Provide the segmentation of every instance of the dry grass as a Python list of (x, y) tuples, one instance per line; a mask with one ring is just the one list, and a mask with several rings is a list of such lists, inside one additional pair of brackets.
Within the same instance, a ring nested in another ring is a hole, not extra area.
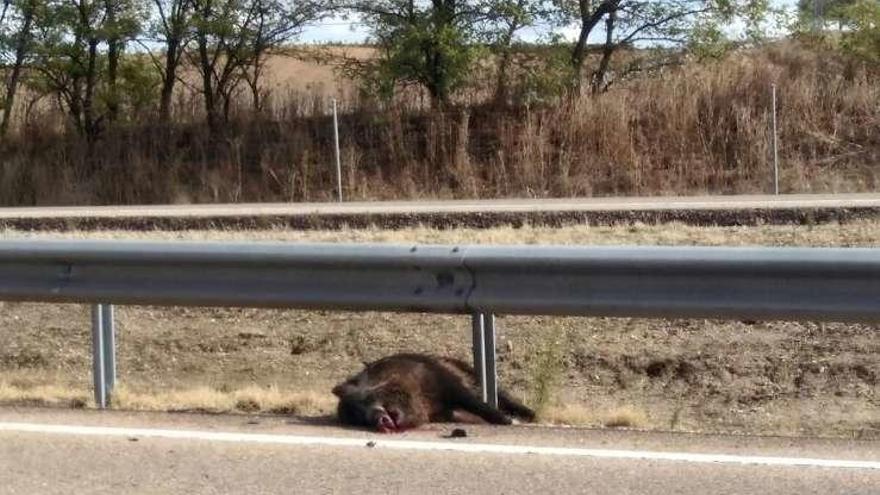
[(647, 414), (643, 411), (630, 406), (623, 406), (606, 413), (603, 417), (602, 422), (603, 426), (611, 428), (639, 428), (648, 426), (648, 419)]
[(766, 246), (865, 247), (880, 246), (880, 224), (870, 220), (860, 220), (844, 223), (831, 223), (807, 226), (776, 225), (715, 227), (701, 227), (682, 224), (595, 226), (583, 225), (558, 228), (529, 226), (482, 229), (440, 229), (424, 227), (413, 227), (396, 230), (366, 229), (346, 229), (327, 231), (299, 231), (280, 228), (276, 229), (247, 231), (224, 230), (160, 231), (75, 231), (62, 233), (17, 231), (12, 229), (0, 230), (0, 238), (75, 238), (151, 240), (227, 241), (294, 242), (414, 243), (433, 244), (504, 244), (615, 245), (639, 244), (648, 245)]
[(555, 425), (590, 426), (594, 426), (598, 424), (597, 419), (593, 411), (581, 405), (558, 405), (544, 408), (538, 416), (537, 420), (541, 423)]
[[(316, 391), (282, 390), (275, 386), (258, 386), (254, 385), (232, 390), (219, 390), (203, 386), (186, 389), (170, 390), (133, 391), (121, 383), (114, 391), (111, 408), (136, 411), (195, 411), (217, 413), (265, 413), (313, 416), (331, 414), (335, 409), (335, 399), (328, 393), (322, 394)], [(5, 380), (0, 382), (0, 404), (19, 404), (74, 407), (95, 407), (90, 391), (63, 385), (46, 384), (32, 385), (15, 384)]]
[(88, 404), (93, 404), (86, 391), (72, 389), (64, 386), (48, 384), (31, 386), (21, 386), (2, 380), (0, 384), (0, 404), (32, 404), (52, 406), (84, 407)]
[(564, 351), (559, 329), (550, 329), (531, 353), (529, 376), (529, 402), (539, 417), (543, 417), (546, 411), (558, 402), (558, 390), (563, 381), (563, 374), (565, 370)]
[(600, 426), (610, 428), (646, 428), (651, 426), (646, 412), (635, 406), (625, 405), (597, 411), (582, 405), (571, 404), (553, 406), (545, 408), (538, 417), (539, 422), (546, 424), (570, 426)]
[[(783, 192), (858, 191), (875, 190), (877, 181), (875, 164), (880, 152), (880, 87), (873, 83), (873, 74), (832, 55), (789, 43), (750, 53), (735, 54), (718, 64), (696, 65), (669, 71), (660, 78), (633, 81), (597, 98), (586, 97), (527, 109), (503, 109), (480, 105), (434, 114), (402, 106), (380, 109), (354, 95), (343, 95), (341, 125), (345, 197), (352, 199), (447, 197), (525, 197), (767, 192), (771, 186), (769, 84), (776, 83), (780, 93), (781, 185)], [(309, 72), (303, 67), (277, 63), (269, 109), (259, 117), (240, 111), (220, 136), (211, 136), (202, 124), (198, 100), (179, 105), (179, 126), (155, 126), (145, 118), (111, 130), (93, 147), (71, 133), (51, 131), (60, 120), (56, 113), (34, 118), (24, 137), (1, 144), (0, 205), (324, 200), (335, 197), (332, 164), (332, 134), (326, 88), (330, 83), (324, 66)], [(291, 88), (292, 75), (316, 81), (306, 92)]]
[(199, 387), (182, 390), (135, 392), (122, 385), (114, 392), (113, 407), (128, 410), (155, 411), (193, 411), (216, 412), (261, 412), (310, 416), (333, 413), (335, 406), (335, 399), (328, 393), (322, 394), (310, 391), (281, 390), (278, 386), (263, 387), (254, 385), (234, 390), (219, 390), (208, 387)]

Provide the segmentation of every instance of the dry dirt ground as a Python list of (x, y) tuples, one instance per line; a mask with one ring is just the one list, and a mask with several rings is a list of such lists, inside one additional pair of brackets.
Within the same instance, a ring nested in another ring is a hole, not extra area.
[[(543, 421), (614, 427), (762, 434), (842, 436), (860, 438), (880, 438), (880, 341), (873, 325), (605, 318), (501, 317), (499, 321), (499, 371), (502, 384), (542, 412)], [(359, 368), (362, 362), (402, 350), (441, 353), (468, 359), (470, 324), (466, 317), (441, 315), (186, 308), (123, 307), (117, 309), (119, 389), (114, 407), (138, 409), (229, 410), (321, 416), (332, 412), (331, 384)], [(848, 223), (806, 226), (692, 227), (677, 224), (604, 227), (457, 229), (348, 230), (303, 232), (286, 230), (246, 231), (123, 232), (65, 233), (63, 237), (230, 240), (343, 241), (362, 242), (728, 245), (877, 246), (880, 224), (866, 220)], [(0, 402), (90, 407), (90, 347), (88, 307), (0, 302)], [(5, 231), (0, 238), (63, 236)]]

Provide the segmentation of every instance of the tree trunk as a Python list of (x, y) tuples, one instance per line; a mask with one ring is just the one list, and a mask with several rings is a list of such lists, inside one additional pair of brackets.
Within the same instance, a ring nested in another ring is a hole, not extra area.
[(29, 41), (31, 36), (30, 32), (33, 20), (34, 10), (32, 1), (27, 4), (27, 10), (23, 12), (23, 21), (21, 30), (18, 35), (16, 42), (15, 53), (15, 57), (9, 78), (7, 80), (5, 98), (3, 109), (2, 120), (0, 120), (0, 137), (4, 137), (7, 133), (12, 113), (19, 82)]
[(503, 36), (500, 44), (501, 50), (501, 55), (499, 61), (494, 100), (497, 105), (506, 105), (509, 97), (508, 71), (512, 58), (511, 45), (514, 34), (519, 27), (516, 23), (511, 22), (508, 27)]
[(97, 48), (99, 41), (94, 35), (88, 40), (88, 54), (85, 92), (82, 99), (83, 105), (83, 121), (87, 142), (92, 143), (95, 141), (99, 133), (99, 129), (98, 120), (95, 114), (94, 103), (94, 97), (97, 81)]
[(499, 61), (498, 73), (496, 83), (496, 87), (494, 96), (494, 100), (497, 105), (503, 106), (507, 105), (509, 96), (508, 73), (509, 63), (510, 65), (511, 54), (509, 50), (505, 50), (502, 55)]
[(1, 11), (0, 9), (0, 24), (3, 24), (5, 20), (11, 1), (12, 0), (3, 0), (3, 7)]
[(161, 8), (163, 0), (153, 0), (159, 8), (160, 17), (164, 31), (165, 41), (165, 60), (159, 108), (160, 121), (166, 123), (171, 121), (174, 89), (177, 81), (177, 72), (188, 43), (187, 30), (191, 25), (190, 17), (194, 12), (196, 6), (194, 0), (172, 0), (168, 14)]
[(431, 98), (431, 104), (433, 109), (442, 109), (448, 106), (449, 101), (448, 86), (448, 78), (446, 72), (445, 59), (440, 49), (435, 42), (431, 41), (429, 46), (426, 51), (426, 56), (428, 64), (428, 79), (425, 85)]
[(69, 115), (78, 134), (82, 135), (86, 134), (83, 115), (82, 92), (82, 78), (76, 74), (71, 80), (69, 89), (61, 89), (59, 95), (59, 107), (63, 109), (63, 104), (67, 104)]
[(222, 103), (222, 114), (224, 123), (228, 123), (231, 111), (233, 94), (231, 88), (230, 88), (229, 92), (225, 92), (221, 93)]
[(216, 133), (219, 129), (215, 90), (213, 84), (214, 68), (209, 51), (208, 40), (208, 36), (206, 24), (212, 15), (212, 4), (210, 0), (206, 0), (200, 12), (201, 15), (200, 24), (196, 34), (198, 47), (200, 71), (202, 82), (207, 123), (212, 134)]
[(604, 44), (602, 57), (598, 66), (592, 77), (592, 93), (597, 94), (605, 90), (608, 86), (605, 82), (605, 78), (609, 67), (611, 58), (616, 48), (613, 37), (617, 15), (616, 11), (612, 11), (606, 19), (606, 39)]
[(117, 85), (118, 73), (118, 69), (121, 47), (119, 32), (119, 28), (116, 23), (116, 7), (115, 0), (105, 0), (105, 15), (106, 17), (105, 26), (109, 26), (109, 33), (107, 37), (108, 50), (107, 55), (107, 90), (108, 94), (107, 111), (107, 120), (112, 123), (116, 121), (119, 113), (119, 98)]
[(252, 77), (247, 79), (247, 82), (251, 90), (253, 102), (253, 109), (255, 113), (261, 113), (263, 109), (263, 100), (260, 91), (260, 85), (262, 73), (262, 55), (259, 50), (254, 56), (253, 72)]
[[(431, 98), (432, 109), (441, 109), (448, 106), (450, 95), (448, 67), (448, 62), (438, 39), (429, 39), (423, 46), (427, 71), (425, 85)], [(454, 0), (432, 0), (432, 15), (433, 31), (439, 32), (453, 25), (456, 6)]]
[(577, 41), (574, 46), (570, 60), (574, 78), (573, 85), (575, 90), (579, 91), (582, 81), (583, 66), (586, 58), (586, 50), (589, 37), (595, 27), (605, 15), (617, 10), (619, 0), (606, 0), (601, 2), (595, 9), (591, 11), (592, 2), (589, 0), (579, 0), (579, 6), (581, 21), (580, 33)]
[(176, 83), (176, 72), (179, 59), (178, 54), (179, 40), (170, 38), (167, 42), (165, 61), (165, 66), (161, 91), (159, 113), (160, 121), (164, 123), (170, 122), (171, 118), (171, 109), (174, 87)]
[(213, 78), (213, 72), (210, 61), (206, 35), (200, 34), (198, 41), (199, 49), (200, 69), (202, 80), (206, 117), (209, 128), (212, 132), (217, 131), (218, 122), (215, 95), (212, 78)]

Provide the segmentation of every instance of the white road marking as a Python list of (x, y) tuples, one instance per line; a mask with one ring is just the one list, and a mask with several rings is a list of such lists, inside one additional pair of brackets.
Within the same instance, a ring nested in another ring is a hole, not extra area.
[(880, 462), (872, 461), (761, 456), (642, 451), (532, 446), (477, 443), (429, 441), (394, 440), (382, 438), (354, 438), (202, 431), (141, 428), (105, 427), (30, 423), (0, 422), (0, 432), (11, 432), (149, 438), (154, 438), (291, 445), (306, 445), (407, 450), (464, 452), (468, 453), (521, 454), (622, 459), (649, 460), (750, 465), (868, 469), (880, 469)]

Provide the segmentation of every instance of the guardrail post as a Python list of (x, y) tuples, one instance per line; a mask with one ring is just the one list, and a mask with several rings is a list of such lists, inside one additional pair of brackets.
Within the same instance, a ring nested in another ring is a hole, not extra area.
[(104, 409), (109, 405), (113, 387), (115, 383), (115, 334), (113, 320), (113, 310), (111, 305), (105, 304), (93, 304), (92, 309), (92, 338), (94, 395), (96, 406), (100, 409)]
[(490, 313), (485, 315), (484, 324), (485, 375), (486, 379), (484, 388), (484, 395), (488, 398), (487, 402), (492, 406), (498, 408), (496, 362), (495, 315)]
[(95, 303), (92, 307), (92, 337), (93, 371), (94, 393), (96, 406), (100, 409), (104, 409), (107, 405), (106, 394), (106, 384), (104, 362), (104, 351), (105, 347), (103, 342), (104, 338), (103, 323), (102, 305)]
[(485, 384), (486, 380), (485, 354), (484, 349), (485, 344), (484, 337), (484, 314), (478, 312), (472, 314), (472, 332), (473, 364), (478, 384), (482, 392), (482, 399), (485, 403), (487, 399)]
[(483, 400), (494, 407), (498, 406), (497, 390), (495, 322), (494, 314), (478, 312), (472, 314), (473, 349), (474, 367), (482, 394)]
[(108, 404), (112, 401), (112, 394), (115, 386), (116, 378), (116, 359), (115, 336), (114, 313), (113, 305), (109, 304), (102, 304), (102, 322), (104, 353), (104, 372), (106, 388), (106, 396)]

